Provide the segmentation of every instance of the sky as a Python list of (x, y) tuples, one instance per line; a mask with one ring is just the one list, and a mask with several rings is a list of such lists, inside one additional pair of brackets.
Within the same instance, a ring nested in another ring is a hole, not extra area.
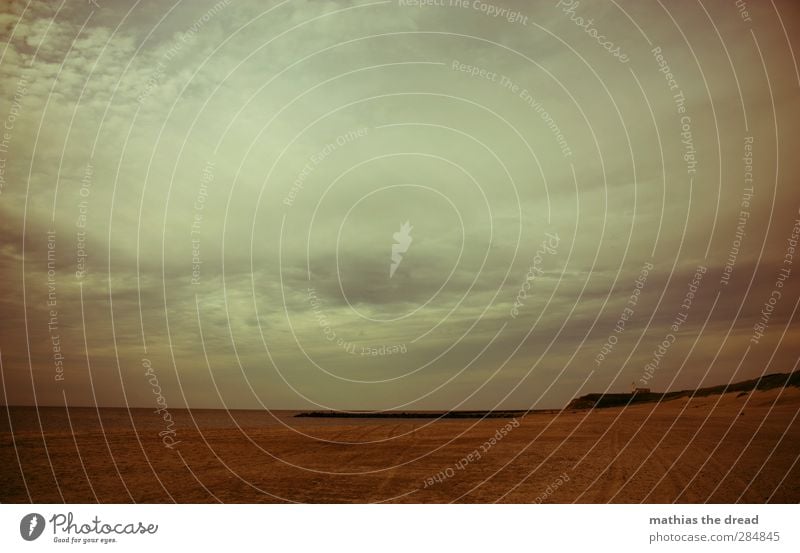
[(691, 389), (796, 369), (800, 346), (796, 311), (800, 297), (800, 197), (796, 123), (800, 118), (800, 79), (795, 52), (800, 32), (800, 5), (791, 1), (734, 3), (729, 1), (486, 2), (478, 1), (128, 1), (4, 2), (0, 10), (0, 120), (0, 355), (4, 404), (154, 407), (159, 396), (169, 407), (283, 409), (556, 409), (584, 392)]

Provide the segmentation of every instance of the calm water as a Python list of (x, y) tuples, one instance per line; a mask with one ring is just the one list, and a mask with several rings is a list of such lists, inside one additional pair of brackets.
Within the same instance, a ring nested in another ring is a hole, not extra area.
[[(40, 407), (0, 406), (0, 433), (9, 433), (13, 427), (14, 434), (27, 433), (38, 433), (43, 429), (50, 433), (70, 433), (70, 422), (75, 432), (150, 430), (166, 426), (162, 415), (149, 408), (111, 408), (73, 407), (68, 410), (61, 407)], [(357, 418), (318, 418), (294, 417), (302, 411), (278, 410), (274, 411), (199, 409), (168, 409), (175, 429), (192, 429), (261, 428), (286, 425), (292, 427), (354, 426), (372, 424), (387, 419)], [(422, 423), (437, 418), (432, 415), (430, 419), (414, 419)]]
[[(40, 425), (49, 433), (70, 433), (70, 422), (75, 432), (99, 431), (146, 430), (165, 426), (163, 414), (156, 413), (154, 409), (96, 408), (80, 407), (67, 409), (59, 407), (4, 407), (0, 408), (0, 432), (10, 432), (13, 427), (14, 434), (40, 432)], [(308, 425), (321, 426), (331, 423), (341, 424), (343, 421), (329, 421), (322, 419), (295, 418), (296, 411), (215, 410), (207, 409), (192, 410), (180, 409), (168, 409), (177, 429), (196, 428), (205, 429), (246, 428), (276, 426), (283, 424), (295, 427)], [(358, 424), (358, 420), (352, 420), (352, 424)]]

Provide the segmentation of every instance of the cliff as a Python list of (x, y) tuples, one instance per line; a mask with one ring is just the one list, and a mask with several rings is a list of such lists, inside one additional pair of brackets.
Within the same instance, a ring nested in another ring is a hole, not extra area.
[(574, 399), (567, 405), (566, 409), (583, 409), (617, 407), (635, 404), (656, 402), (688, 397), (701, 397), (733, 392), (749, 392), (757, 390), (765, 390), (782, 387), (800, 387), (800, 370), (790, 373), (780, 373), (765, 375), (759, 378), (723, 385), (701, 388), (694, 390), (685, 390), (661, 393), (592, 393)]

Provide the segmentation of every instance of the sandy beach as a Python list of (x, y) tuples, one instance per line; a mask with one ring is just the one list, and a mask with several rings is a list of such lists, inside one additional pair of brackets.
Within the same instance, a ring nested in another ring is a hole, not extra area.
[(0, 477), (0, 502), (411, 502), (678, 503), (800, 502), (800, 422), (800, 388), (784, 388), (746, 393), (732, 393), (619, 408), (568, 411), (484, 420), (320, 419), (295, 417), (295, 412), (176, 410), (172, 447), (165, 447), (162, 419), (151, 410), (73, 408), (39, 408), (10, 407), (0, 423), (0, 458), (5, 468)]

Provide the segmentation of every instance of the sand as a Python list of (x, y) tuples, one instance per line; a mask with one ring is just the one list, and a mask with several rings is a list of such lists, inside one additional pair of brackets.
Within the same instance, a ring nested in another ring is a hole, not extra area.
[(100, 409), (69, 409), (40, 408), (44, 433), (40, 429), (36, 409), (19, 407), (3, 408), (0, 423), (0, 501), (5, 502), (357, 502), (490, 502), (599, 503), (800, 502), (800, 389), (788, 388), (742, 394), (735, 393), (622, 408), (529, 415), (520, 419), (461, 420), (389, 419), (302, 419), (289, 412), (172, 411), (176, 444), (171, 450), (163, 445), (164, 421), (151, 410)]

